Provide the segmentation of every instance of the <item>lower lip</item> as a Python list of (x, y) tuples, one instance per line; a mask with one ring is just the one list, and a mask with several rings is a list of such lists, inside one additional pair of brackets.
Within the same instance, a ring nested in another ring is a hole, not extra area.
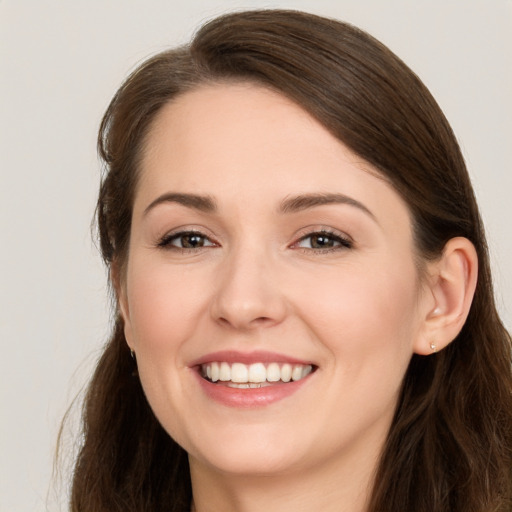
[(259, 388), (247, 388), (243, 389), (230, 387), (213, 383), (205, 379), (197, 372), (195, 372), (201, 386), (206, 395), (211, 399), (226, 406), (238, 408), (254, 408), (267, 406), (284, 399), (292, 395), (301, 388), (312, 375), (310, 374), (304, 378), (297, 381), (292, 381), (288, 383), (278, 383)]

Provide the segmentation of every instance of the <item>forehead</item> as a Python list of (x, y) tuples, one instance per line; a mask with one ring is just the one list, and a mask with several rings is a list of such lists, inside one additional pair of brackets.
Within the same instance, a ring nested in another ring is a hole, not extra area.
[(180, 192), (219, 196), (220, 199), (242, 202), (246, 205), (259, 198), (267, 202), (279, 201), (286, 197), (310, 192), (321, 193), (347, 193), (377, 206), (395, 202), (394, 207), (408, 216), (407, 207), (385, 178), (366, 162), (352, 152), (306, 111), (283, 95), (257, 85), (243, 83), (206, 85), (183, 94), (165, 106), (156, 117), (148, 134), (142, 160), (138, 199), (143, 194), (145, 202), (163, 192)]
[(160, 158), (168, 156), (171, 152), (181, 161), (193, 158), (196, 164), (206, 160), (204, 167), (208, 167), (212, 174), (214, 164), (228, 168), (235, 164), (237, 160), (243, 160), (247, 169), (247, 159), (253, 158), (254, 164), (263, 167), (271, 157), (275, 169), (280, 163), (276, 158), (279, 148), (282, 152), (283, 164), (290, 165), (290, 154), (285, 151), (295, 145), (296, 153), (301, 145), (313, 159), (317, 151), (326, 150), (318, 144), (334, 138), (326, 134), (326, 130), (303, 109), (284, 96), (261, 86), (247, 83), (204, 85), (179, 96), (163, 108), (156, 117), (146, 141), (146, 149), (142, 167), (154, 165)]

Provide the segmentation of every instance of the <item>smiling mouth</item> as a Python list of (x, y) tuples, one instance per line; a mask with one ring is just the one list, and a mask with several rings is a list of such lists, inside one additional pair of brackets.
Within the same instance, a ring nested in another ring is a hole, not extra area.
[(279, 363), (275, 362), (267, 363), (255, 363), (248, 365), (237, 362), (233, 363), (223, 362), (213, 362), (200, 365), (200, 372), (203, 378), (208, 381), (216, 384), (241, 389), (258, 388), (270, 386), (281, 383), (285, 383), (298, 381), (304, 378), (313, 372), (317, 368), (310, 364), (301, 364)]

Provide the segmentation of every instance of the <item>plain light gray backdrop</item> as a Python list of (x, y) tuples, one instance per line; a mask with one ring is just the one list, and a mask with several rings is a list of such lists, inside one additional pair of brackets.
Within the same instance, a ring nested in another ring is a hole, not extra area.
[(23, 512), (64, 509), (65, 488), (47, 497), (57, 432), (64, 412), (87, 378), (109, 330), (109, 306), (104, 269), (89, 233), (99, 179), (99, 167), (95, 151), (96, 130), (105, 107), (127, 72), (150, 53), (187, 41), (198, 24), (215, 15), (235, 9), (255, 7), (279, 7), (301, 9), (353, 22), (383, 41), (419, 74), (443, 108), (462, 146), (487, 227), (499, 305), (507, 327), (512, 328), (512, 201), (511, 146), (512, 136), (512, 0), (431, 0), (427, 2), (388, 0), (217, 1), (201, 0), (112, 0), (38, 1), (0, 0), (0, 219), (1, 227), (0, 276), (1, 407), (0, 438), (0, 512)]

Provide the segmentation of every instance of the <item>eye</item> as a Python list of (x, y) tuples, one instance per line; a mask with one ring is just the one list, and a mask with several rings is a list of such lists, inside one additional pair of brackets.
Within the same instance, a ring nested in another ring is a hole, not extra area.
[(174, 249), (182, 249), (189, 250), (200, 249), (204, 247), (211, 247), (217, 245), (205, 235), (199, 232), (191, 231), (185, 231), (183, 232), (173, 233), (163, 237), (158, 244), (159, 247)]
[(321, 231), (317, 232), (311, 233), (301, 238), (296, 242), (295, 247), (301, 248), (314, 251), (325, 251), (341, 249), (348, 249), (353, 247), (352, 241), (338, 234), (326, 231)]

